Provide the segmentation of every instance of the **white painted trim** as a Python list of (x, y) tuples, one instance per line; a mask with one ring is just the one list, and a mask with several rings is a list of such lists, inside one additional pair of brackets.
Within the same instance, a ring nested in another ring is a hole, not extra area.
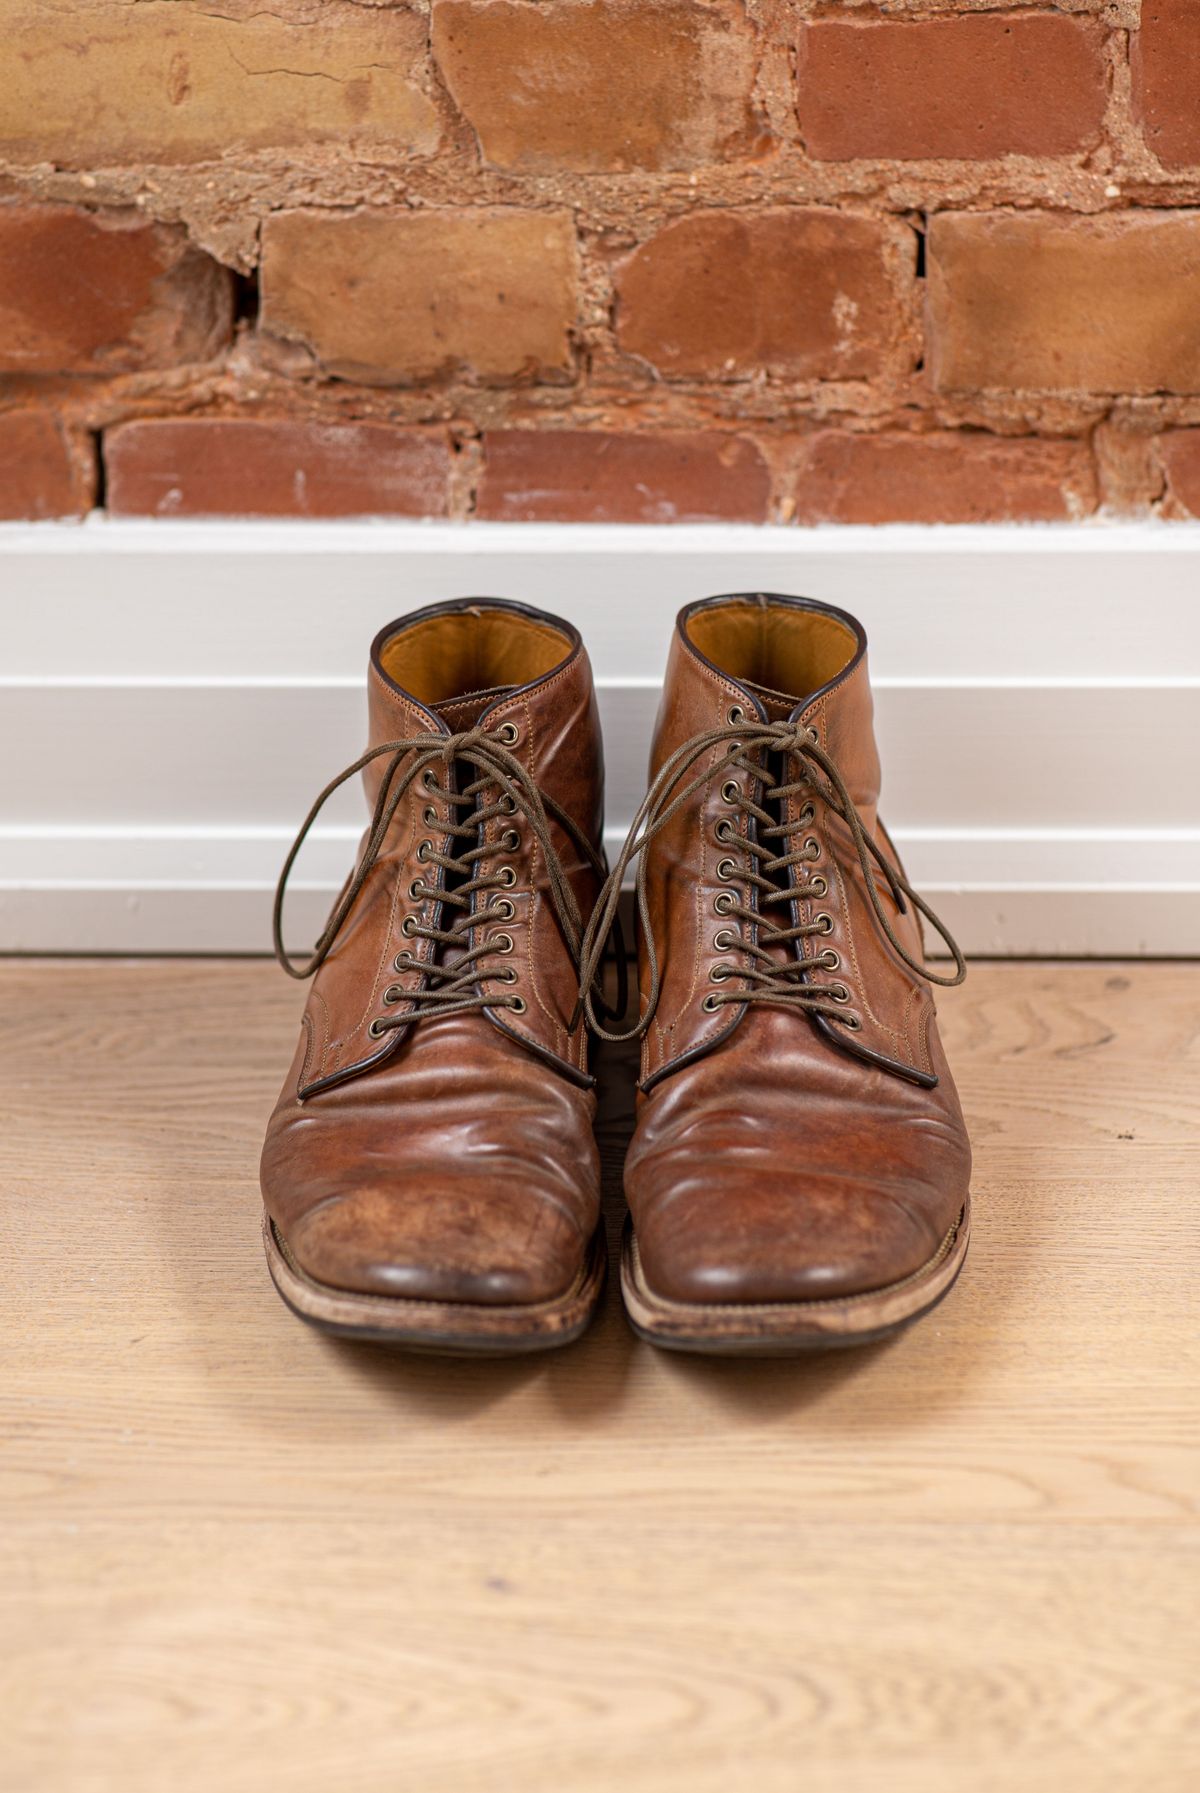
[[(122, 523), (94, 517), (82, 525), (0, 525), (0, 948), (36, 950), (252, 950), (264, 947), (275, 868), (314, 789), (358, 750), (365, 647), (380, 624), (425, 602), (473, 591), (518, 597), (570, 616), (583, 630), (598, 674), (609, 739), (611, 843), (636, 802), (661, 667), (678, 604), (715, 591), (759, 588), (805, 592), (850, 607), (868, 626), (885, 759), (885, 810), (916, 882), (976, 952), (1200, 952), (1200, 525), (785, 530), (744, 526), (622, 527), (406, 523)], [(350, 804), (318, 832), (296, 888), (295, 936), (310, 935), (341, 878), (358, 830)]]

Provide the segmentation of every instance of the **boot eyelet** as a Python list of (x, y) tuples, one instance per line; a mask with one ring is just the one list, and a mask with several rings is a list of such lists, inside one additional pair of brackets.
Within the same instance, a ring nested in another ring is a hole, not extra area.
[(719, 929), (713, 937), (713, 948), (718, 951), (727, 951), (736, 949), (741, 943), (735, 934), (730, 929)]
[(721, 798), (727, 803), (735, 803), (739, 800), (741, 793), (739, 785), (734, 780), (726, 780), (721, 787)]
[(745, 719), (745, 711), (743, 707), (735, 704), (730, 707), (727, 716), (727, 721), (730, 726), (739, 726)]
[(510, 828), (503, 833), (498, 844), (503, 850), (514, 851), (520, 847), (520, 836), (516, 830)]
[(832, 1000), (840, 1004), (849, 1002), (851, 994), (845, 983), (840, 983), (831, 987), (829, 993)]
[(828, 971), (835, 971), (840, 969), (842, 961), (838, 952), (832, 949), (824, 949), (817, 957), (816, 962)]
[(502, 932), (490, 936), (488, 943), (488, 950), (507, 955), (514, 951), (514, 943), (511, 935)]
[(418, 968), (419, 962), (405, 950), (396, 955), (393, 961), (393, 969), (399, 972), (403, 972)]
[(811, 803), (806, 803), (797, 819), (800, 826), (806, 825), (812, 822), (815, 818), (815, 806)]
[(719, 915), (728, 914), (734, 907), (737, 899), (732, 891), (723, 891), (717, 893), (713, 901), (714, 912)]
[(422, 880), (418, 878), (413, 880), (410, 884), (408, 893), (411, 899), (418, 901), (422, 900), (427, 894), (427, 889)]
[(508, 999), (507, 1005), (512, 1012), (516, 1014), (525, 1014), (527, 1005), (524, 999), (519, 996)]
[(832, 917), (826, 913), (820, 913), (815, 918), (816, 930), (819, 934), (827, 936), (833, 932), (834, 925)]
[(827, 879), (819, 874), (810, 880), (808, 893), (816, 896), (823, 897), (827, 895), (829, 888)]
[(861, 1029), (862, 1023), (860, 1018), (852, 1013), (842, 1017), (842, 1024), (854, 1031)]
[(388, 1028), (381, 1018), (377, 1018), (370, 1023), (368, 1030), (369, 1036), (374, 1039), (380, 1039)]
[(499, 725), (494, 732), (497, 740), (501, 743), (511, 747), (519, 741), (519, 730), (516, 724), (511, 721), (507, 721)]
[(737, 874), (737, 862), (731, 858), (724, 858), (716, 865), (716, 876), (726, 882)]
[(808, 726), (805, 731), (808, 738), (815, 744), (819, 744), (820, 737), (818, 729), (814, 726)]
[(516, 914), (515, 905), (507, 898), (500, 898), (494, 904), (490, 904), (485, 914), (490, 918), (502, 921), (510, 921), (514, 919)]
[(384, 990), (382, 999), (385, 1004), (393, 1005), (401, 1000), (405, 993), (397, 985), (390, 985)]
[(436, 826), (440, 819), (436, 810), (431, 806), (426, 806), (423, 812), (423, 819), (427, 826)]
[(512, 815), (516, 813), (516, 804), (513, 798), (507, 793), (503, 793), (499, 798), (497, 806), (501, 814), (508, 815)]
[(501, 884), (508, 889), (516, 884), (516, 872), (511, 866), (503, 866), (498, 869), (496, 874)]
[(807, 857), (811, 860), (819, 860), (821, 851), (820, 843), (814, 836), (810, 836), (805, 840), (804, 847)]
[(717, 964), (710, 967), (709, 977), (711, 982), (725, 982), (729, 976), (733, 974), (728, 966), (721, 964)]
[(517, 982), (518, 973), (514, 967), (510, 966), (485, 974), (498, 982), (508, 985)]
[(425, 769), (422, 775), (422, 782), (427, 789), (432, 789), (436, 788), (436, 774), (432, 766)]
[(718, 842), (724, 844), (732, 842), (735, 836), (731, 823), (727, 819), (723, 819), (716, 824), (715, 837)]
[(720, 1004), (717, 998), (714, 995), (710, 994), (705, 996), (701, 1004), (702, 1009), (707, 1012), (712, 1013), (716, 1011)]
[(418, 845), (416, 853), (416, 857), (419, 862), (423, 863), (427, 862), (429, 853), (432, 849), (433, 843), (427, 840), (422, 840)]
[(406, 937), (411, 938), (415, 935), (417, 923), (415, 918), (411, 916), (406, 916), (401, 925), (401, 933)]

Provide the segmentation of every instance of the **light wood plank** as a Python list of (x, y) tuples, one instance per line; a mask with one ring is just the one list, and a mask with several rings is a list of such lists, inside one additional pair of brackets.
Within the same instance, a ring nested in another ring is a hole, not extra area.
[[(434, 1793), (759, 1793), (985, 1793), (1191, 1789), (1200, 1739), (1195, 1185), (1200, 1165), (1200, 966), (980, 965), (940, 1006), (977, 1148), (975, 1241), (960, 1287), (932, 1319), (893, 1345), (798, 1364), (710, 1362), (657, 1355), (627, 1333), (615, 1287), (592, 1334), (556, 1359), (489, 1365), (402, 1358), (320, 1340), (292, 1320), (271, 1292), (259, 1251), (256, 1164), (261, 1129), (291, 1048), (298, 993), (272, 967), (253, 961), (0, 963), (4, 1326), (0, 1471), (0, 1732), (10, 1793), (259, 1793), (266, 1787)], [(622, 1065), (608, 1064), (604, 1146), (614, 1188), (631, 1105)]]

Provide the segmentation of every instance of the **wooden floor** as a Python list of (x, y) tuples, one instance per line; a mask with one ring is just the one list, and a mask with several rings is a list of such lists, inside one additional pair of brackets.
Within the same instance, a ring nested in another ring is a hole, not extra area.
[[(1198, 1785), (1197, 1187), (1200, 1182), (1200, 967), (981, 965), (941, 1006), (977, 1149), (974, 1246), (959, 1288), (928, 1322), (894, 1344), (798, 1363), (723, 1363), (656, 1355), (627, 1332), (614, 1283), (595, 1331), (557, 1358), (491, 1365), (402, 1358), (321, 1340), (288, 1316), (262, 1264), (255, 1165), (262, 1126), (291, 1051), (298, 991), (263, 962), (36, 963), (0, 963), (3, 1244), (0, 1782), (13, 1793), (796, 1793), (1169, 1793)], [(613, 1165), (630, 1099), (618, 1088), (605, 1130)]]

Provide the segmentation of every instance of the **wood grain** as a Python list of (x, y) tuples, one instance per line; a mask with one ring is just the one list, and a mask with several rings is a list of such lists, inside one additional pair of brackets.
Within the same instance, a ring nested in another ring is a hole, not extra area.
[[(460, 1363), (404, 1358), (316, 1337), (290, 1318), (269, 1287), (258, 1238), (257, 1147), (298, 1018), (296, 989), (259, 961), (1, 963), (4, 1361), (0, 1390), (0, 1717), (6, 1793), (263, 1793), (264, 1789), (437, 1793), (1001, 1793), (1171, 1793), (1193, 1785), (1200, 1744), (1196, 1189), (1200, 1176), (1200, 966), (982, 965), (940, 1005), (977, 1149), (974, 1246), (956, 1293), (928, 1322), (894, 1344), (810, 1362), (740, 1363), (665, 1357), (633, 1341), (611, 1285), (601, 1320), (581, 1344), (544, 1362)], [(613, 1222), (630, 1099), (619, 1063), (608, 1064), (604, 1140)]]

